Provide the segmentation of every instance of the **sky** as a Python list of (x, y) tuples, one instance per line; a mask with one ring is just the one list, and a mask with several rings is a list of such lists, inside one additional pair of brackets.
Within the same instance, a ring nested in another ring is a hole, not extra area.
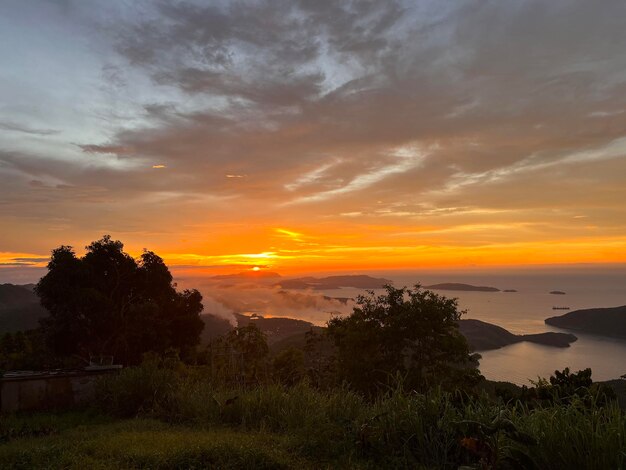
[(597, 2), (569, 0), (417, 1), (188, 1), (2, 0), (0, 7), (0, 279), (27, 278), (29, 272), (40, 272), (54, 247), (72, 244), (80, 254), (85, 245), (109, 233), (135, 255), (145, 248), (158, 252), (174, 270), (200, 275), (259, 268), (285, 273), (373, 269), (448, 268), (626, 262), (626, 3), (620, 0)]

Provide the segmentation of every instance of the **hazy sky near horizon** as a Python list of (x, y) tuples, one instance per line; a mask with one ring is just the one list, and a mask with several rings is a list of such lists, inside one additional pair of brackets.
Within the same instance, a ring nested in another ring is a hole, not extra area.
[(611, 262), (626, 262), (626, 1), (482, 1), (185, 1), (3, 0), (0, 11), (0, 269), (18, 271), (43, 264), (52, 248), (64, 243), (80, 248), (107, 232), (136, 254), (145, 246), (162, 255), (170, 265), (211, 272), (258, 265), (280, 271)]

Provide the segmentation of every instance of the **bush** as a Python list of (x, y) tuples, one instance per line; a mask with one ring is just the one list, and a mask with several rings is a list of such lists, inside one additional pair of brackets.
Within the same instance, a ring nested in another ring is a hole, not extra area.
[(103, 410), (116, 416), (125, 417), (135, 416), (141, 414), (156, 414), (163, 413), (171, 407), (170, 403), (180, 381), (180, 376), (167, 360), (162, 360), (154, 356), (148, 356), (140, 366), (122, 369), (118, 375), (101, 377), (96, 384), (96, 401)]
[(280, 383), (288, 386), (292, 386), (301, 381), (305, 377), (304, 356), (304, 351), (294, 348), (289, 348), (277, 354), (274, 358), (272, 363), (272, 367), (274, 379)]
[(100, 389), (106, 408), (117, 415), (128, 416), (148, 414), (169, 422), (190, 425), (195, 429), (228, 427), (237, 431), (255, 434), (272, 433), (285, 437), (295, 455), (312, 459), (321, 466), (331, 466), (338, 462), (360, 462), (375, 467), (456, 469), (460, 465), (469, 465), (473, 468), (507, 468), (506, 464), (547, 469), (574, 468), (623, 468), (626, 463), (626, 417), (614, 402), (605, 403), (593, 398), (573, 396), (567, 403), (542, 402), (539, 406), (520, 402), (496, 403), (484, 396), (473, 396), (460, 392), (449, 393), (436, 388), (425, 393), (407, 392), (400, 379), (396, 378), (396, 387), (370, 400), (348, 388), (316, 389), (304, 381), (289, 387), (279, 384), (253, 386), (227, 387), (213, 383), (206, 369), (178, 369), (158, 361), (147, 361), (139, 367), (124, 370), (119, 376), (108, 378)]

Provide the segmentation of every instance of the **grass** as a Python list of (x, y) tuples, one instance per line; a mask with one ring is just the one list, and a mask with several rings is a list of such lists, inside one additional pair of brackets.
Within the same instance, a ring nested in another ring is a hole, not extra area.
[(626, 418), (623, 411), (615, 406), (594, 406), (590, 409), (586, 408), (580, 403), (574, 403), (568, 406), (557, 406), (544, 409), (530, 410), (524, 407), (515, 408), (514, 420), (523, 431), (537, 438), (538, 444), (533, 450), (533, 456), (538, 468), (622, 469), (626, 469)]
[[(1, 417), (0, 425), (0, 468), (403, 468), (458, 469), (462, 464), (475, 468), (507, 468), (505, 462), (524, 462), (523, 468), (558, 469), (626, 469), (626, 415), (616, 404), (578, 399), (566, 404), (530, 406), (519, 403), (505, 405), (489, 399), (433, 390), (427, 394), (407, 393), (399, 387), (372, 401), (343, 387), (320, 391), (304, 383), (288, 388), (273, 383), (247, 389), (217, 387), (200, 374), (160, 372), (150, 367), (131, 368), (99, 385), (100, 415), (93, 412)], [(488, 444), (487, 465), (480, 467), (480, 457), (462, 442), (468, 439)]]
[[(103, 422), (99, 424), (84, 424), (40, 437), (17, 438), (0, 446), (0, 468), (15, 469), (51, 468), (94, 469), (110, 469), (127, 468), (138, 469), (237, 468), (262, 469), (317, 468), (314, 464), (291, 452), (289, 438), (271, 433), (245, 432), (224, 428), (203, 429), (174, 425), (150, 419), (129, 419), (112, 422)], [(59, 415), (58, 420), (62, 422), (65, 418)]]

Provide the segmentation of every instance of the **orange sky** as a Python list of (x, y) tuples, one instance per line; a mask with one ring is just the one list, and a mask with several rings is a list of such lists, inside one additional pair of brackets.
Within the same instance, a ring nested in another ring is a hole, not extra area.
[(343, 270), (626, 262), (626, 30), (623, 26), (626, 3), (609, 1), (602, 9), (590, 2), (480, 3), (468, 8), (461, 2), (289, 2), (279, 14), (269, 1), (247, 1), (217, 5), (99, 3), (12, 2), (0, 18), (0, 197), (0, 278), (6, 280), (44, 265), (51, 249), (64, 243), (81, 248), (106, 233), (125, 242), (127, 251), (138, 255), (144, 247), (155, 251), (180, 273), (213, 274), (259, 266), (284, 273)]

